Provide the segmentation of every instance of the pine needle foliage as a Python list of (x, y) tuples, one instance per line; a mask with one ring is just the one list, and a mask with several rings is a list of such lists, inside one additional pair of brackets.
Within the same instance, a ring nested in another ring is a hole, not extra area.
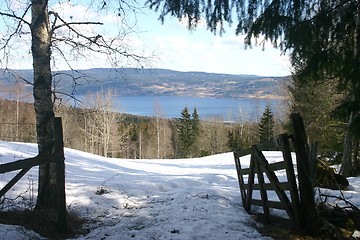
[(279, 48), (285, 53), (289, 53), (294, 75), (302, 82), (321, 82), (327, 79), (337, 79), (336, 88), (346, 96), (342, 102), (338, 103), (338, 111), (343, 117), (347, 123), (347, 132), (344, 138), (344, 149), (341, 173), (346, 176), (351, 176), (353, 171), (352, 164), (358, 164), (358, 153), (360, 137), (360, 1), (356, 0), (229, 0), (147, 0), (147, 4), (151, 10), (160, 11), (160, 18), (163, 22), (166, 15), (174, 16), (181, 20), (187, 19), (189, 29), (195, 28), (204, 19), (209, 30), (215, 33), (224, 33), (224, 23), (233, 24), (233, 17), (237, 16), (236, 34), (245, 34), (245, 46), (260, 45), (264, 48), (267, 41), (271, 42), (274, 47)]
[(263, 113), (259, 123), (259, 135), (260, 143), (267, 142), (265, 141), (270, 141), (274, 135), (274, 129), (275, 123), (273, 113), (270, 106), (268, 105), (267, 105)]
[(199, 132), (199, 126), (200, 122), (198, 113), (197, 112), (196, 107), (191, 115), (187, 106), (184, 106), (186, 107), (182, 110), (181, 115), (180, 122), (178, 128), (179, 134), (181, 157), (185, 157), (189, 156), (191, 148), (194, 144), (196, 140), (196, 138)]

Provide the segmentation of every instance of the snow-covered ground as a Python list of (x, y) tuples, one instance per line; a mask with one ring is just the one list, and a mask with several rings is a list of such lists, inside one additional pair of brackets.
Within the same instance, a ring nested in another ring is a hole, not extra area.
[[(245, 211), (242, 207), (238, 182), (232, 153), (227, 153), (200, 158), (184, 159), (152, 160), (139, 160), (106, 158), (70, 149), (65, 149), (66, 165), (66, 189), (68, 210), (88, 220), (86, 227), (91, 231), (87, 234), (76, 239), (203, 239), (210, 240), (225, 239), (271, 239), (260, 234), (256, 229), (257, 223)], [(14, 199), (18, 196), (22, 196), (22, 204), (29, 205), (35, 199), (37, 184), (37, 168), (33, 168), (6, 195), (6, 199)], [(33, 144), (20, 143), (0, 142), (0, 164), (37, 155), (37, 146)], [(0, 239), (36, 239), (41, 237), (18, 226), (0, 225)], [(354, 204), (360, 205), (360, 178), (350, 178), (351, 190), (345, 193)], [(275, 152), (264, 152), (270, 162), (281, 159), (281, 153)], [(15, 173), (0, 174), (0, 188), (13, 177)], [(1, 208), (14, 207), (10, 201), (5, 201)], [(242, 158), (242, 165), (247, 166), (249, 162), (249, 156)]]

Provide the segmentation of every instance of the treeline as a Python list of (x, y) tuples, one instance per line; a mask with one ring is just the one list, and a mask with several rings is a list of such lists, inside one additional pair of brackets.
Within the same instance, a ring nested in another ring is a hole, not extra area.
[[(280, 123), (273, 115), (269, 106), (266, 109), (260, 122), (249, 122), (225, 123), (221, 121), (204, 121), (200, 120), (196, 109), (189, 109), (185, 107), (177, 119), (167, 119), (159, 117), (144, 117), (118, 113), (114, 111), (113, 96), (111, 92), (89, 95), (83, 108), (77, 108), (61, 104), (55, 106), (56, 115), (62, 117), (65, 146), (71, 148), (109, 157), (130, 158), (172, 158), (197, 157), (216, 154), (249, 147), (264, 138), (264, 134), (271, 136), (280, 132), (282, 128)], [(32, 104), (16, 101), (0, 100), (0, 125), (0, 136), (1, 140), (14, 141), (36, 142), (35, 127), (35, 116)], [(265, 124), (271, 125), (266, 127), (260, 127)], [(263, 124), (265, 115), (267, 119)]]
[[(179, 119), (167, 119), (159, 117), (145, 117), (116, 113), (114, 103), (114, 94), (110, 91), (90, 95), (82, 101), (84, 103), (81, 108), (60, 104), (55, 105), (56, 115), (62, 117), (63, 122), (65, 146), (76, 149), (100, 155), (124, 158), (164, 158), (197, 157), (231, 151), (237, 149), (243, 149), (265, 140), (263, 136), (277, 135), (284, 132), (291, 132), (286, 119), (281, 121), (274, 115), (268, 106), (259, 120), (254, 122), (243, 121), (227, 124), (221, 121), (200, 121), (193, 109), (187, 109), (179, 113)], [(299, 112), (303, 116), (310, 141), (318, 143), (318, 153), (324, 158), (341, 160), (344, 145), (343, 142), (346, 130), (346, 122), (342, 117), (342, 109), (337, 108), (337, 103), (343, 101), (344, 96), (338, 93), (335, 85), (330, 81), (310, 86), (298, 82), (293, 78), (288, 87), (292, 103), (288, 112)], [(0, 140), (12, 141), (36, 142), (35, 123), (35, 116), (33, 104), (22, 102), (24, 93), (21, 87), (17, 86), (7, 91), (15, 100), (0, 100)], [(272, 118), (273, 123), (269, 124), (267, 128), (261, 128), (263, 117)], [(357, 157), (359, 143), (355, 142), (354, 159)]]
[[(116, 113), (113, 98), (114, 94), (110, 92), (101, 92), (84, 98), (82, 108), (77, 108), (61, 104), (55, 104), (56, 114), (62, 117), (63, 121), (65, 146), (92, 153), (123, 158), (160, 158), (197, 157), (247, 148), (252, 145), (266, 140), (267, 136), (275, 136), (284, 132), (292, 133), (287, 119), (280, 120), (272, 114), (271, 110), (268, 106), (259, 121), (251, 122), (242, 121), (230, 124), (219, 121), (200, 121), (191, 108), (179, 114), (179, 119), (165, 119), (160, 117), (142, 117)], [(346, 141), (347, 123), (346, 117), (348, 100), (346, 95), (339, 91), (336, 85), (336, 80), (329, 80), (315, 84), (304, 84), (294, 77), (288, 80), (287, 90), (289, 90), (290, 103), (286, 115), (291, 112), (298, 112), (303, 116), (309, 140), (318, 143), (318, 153), (321, 158), (341, 161), (345, 147), (352, 146), (351, 158), (355, 169), (360, 169), (360, 164), (358, 160), (360, 145), (358, 140)], [(6, 89), (7, 96), (1, 95), (7, 98), (17, 100), (0, 100), (0, 140), (15, 141), (36, 142), (34, 109), (32, 104), (22, 102), (25, 94), (22, 85), (17, 85), (10, 89)], [(265, 127), (266, 121), (270, 123)]]
[(0, 140), (7, 141), (35, 142), (36, 142), (35, 115), (33, 104), (16, 101), (12, 101), (0, 99)]
[[(96, 108), (74, 108), (66, 106), (60, 106), (56, 107), (57, 114), (62, 117), (64, 129), (64, 141), (66, 146), (84, 151), (109, 157), (129, 158), (138, 159), (150, 158), (152, 159), (198, 157), (227, 152), (237, 149), (247, 148), (260, 141), (261, 129), (258, 122), (226, 123), (220, 121), (204, 121), (200, 120), (196, 109), (189, 109), (185, 107), (176, 119), (169, 119), (158, 117), (147, 117), (122, 114), (111, 111), (112, 106), (110, 101), (103, 105), (99, 104), (100, 100), (98, 99)], [(270, 133), (264, 133), (273, 136), (275, 131), (280, 131), (281, 127), (280, 123), (272, 116), (271, 128), (263, 127), (267, 129), (272, 129)], [(272, 115), (270, 108), (268, 109)]]

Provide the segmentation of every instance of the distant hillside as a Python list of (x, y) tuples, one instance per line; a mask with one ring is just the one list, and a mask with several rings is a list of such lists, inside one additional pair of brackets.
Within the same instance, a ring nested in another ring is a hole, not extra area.
[[(119, 69), (95, 68), (86, 70), (54, 72), (54, 87), (57, 91), (69, 94), (74, 94), (78, 95), (110, 88), (115, 90), (117, 94), (125, 96), (148, 95), (154, 95), (204, 97), (215, 97), (234, 98), (247, 97), (270, 98), (277, 98), (284, 97), (281, 88), (284, 81), (284, 77), (267, 77), (251, 75), (241, 75), (219, 74), (200, 72), (182, 72), (163, 69), (143, 69), (125, 68)], [(6, 85), (13, 84), (16, 80), (25, 79), (29, 82), (33, 82), (32, 70), (12, 70), (11, 74), (0, 72), (0, 84)]]

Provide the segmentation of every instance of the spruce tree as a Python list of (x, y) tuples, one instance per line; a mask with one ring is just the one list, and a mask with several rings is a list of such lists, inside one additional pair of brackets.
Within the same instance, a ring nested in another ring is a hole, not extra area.
[(274, 117), (271, 109), (269, 105), (267, 105), (260, 120), (259, 127), (259, 134), (260, 142), (262, 143), (268, 141), (270, 141), (274, 134)]
[(195, 139), (199, 133), (200, 127), (200, 121), (198, 113), (196, 108), (194, 108), (194, 110), (192, 114), (192, 124), (194, 135)]
[(228, 132), (227, 140), (227, 144), (231, 151), (241, 150), (243, 146), (242, 145), (241, 135), (239, 129), (235, 129), (237, 130), (232, 130)]
[(159, 20), (164, 21), (166, 15), (175, 16), (180, 20), (188, 19), (188, 28), (192, 30), (204, 22), (210, 31), (224, 33), (224, 23), (234, 24), (234, 15), (237, 20), (236, 34), (245, 34), (245, 46), (250, 48), (255, 44), (261, 43), (264, 48), (266, 41), (270, 41), (273, 45), (289, 55), (294, 74), (302, 82), (312, 84), (321, 83), (327, 79), (336, 79), (336, 89), (346, 96), (345, 100), (337, 104), (347, 124), (343, 142), (344, 146), (342, 164), (340, 173), (345, 176), (351, 176), (354, 172), (353, 164), (359, 164), (358, 152), (360, 137), (360, 37), (360, 5), (358, 0), (324, 0), (320, 1), (288, 0), (263, 0), (259, 1), (249, 0), (225, 0), (205, 1), (191, 0), (185, 1), (163, 0), (147, 0), (148, 7), (160, 12)]
[(179, 132), (180, 148), (180, 153), (181, 157), (185, 157), (189, 156), (191, 148), (194, 144), (196, 140), (196, 138), (199, 132), (199, 126), (200, 122), (198, 113), (195, 107), (193, 114), (191, 116), (190, 114), (187, 106), (185, 106), (181, 113), (180, 123), (178, 128)]
[(183, 157), (186, 157), (189, 153), (190, 146), (193, 144), (193, 130), (191, 116), (190, 114), (187, 106), (184, 106), (186, 107), (182, 110), (181, 115), (179, 127), (179, 133), (180, 147), (181, 153), (179, 154)]

